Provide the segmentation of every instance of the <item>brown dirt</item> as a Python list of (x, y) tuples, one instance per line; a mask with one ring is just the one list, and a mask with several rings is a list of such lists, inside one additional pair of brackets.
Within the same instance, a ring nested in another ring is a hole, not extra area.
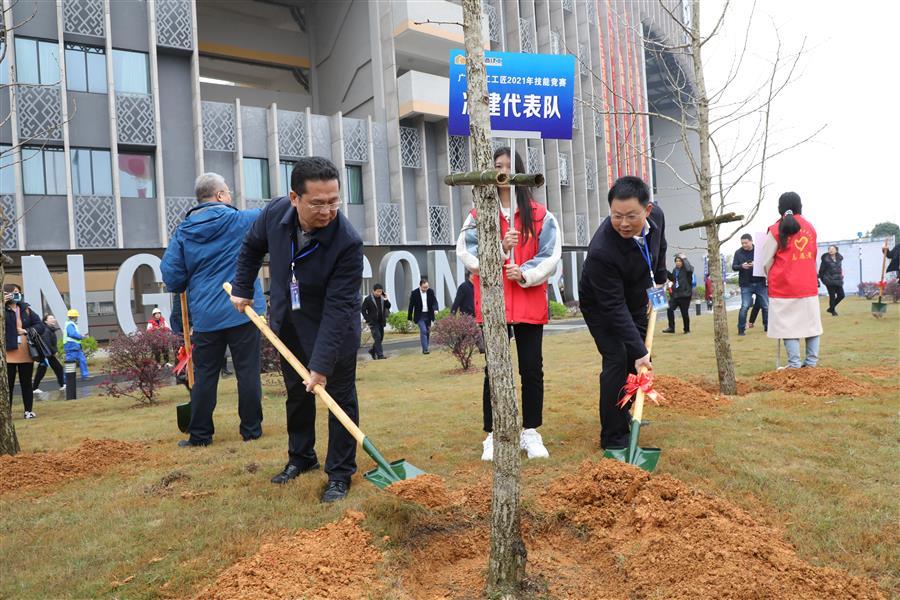
[(896, 382), (900, 376), (896, 367), (859, 367), (851, 370), (853, 373), (858, 374), (876, 379), (887, 379)]
[(20, 490), (58, 486), (68, 481), (103, 472), (117, 464), (138, 459), (145, 454), (145, 447), (139, 444), (109, 439), (93, 440), (87, 439), (75, 448), (57, 452), (19, 454), (15, 456), (0, 456), (0, 495)]
[(815, 368), (787, 369), (763, 373), (757, 379), (775, 389), (791, 392), (800, 392), (807, 395), (823, 397), (844, 395), (849, 396), (862, 396), (871, 394), (873, 390), (867, 384), (852, 380), (842, 375), (832, 368), (822, 367)]
[[(744, 396), (755, 392), (771, 390), (771, 388), (759, 382), (749, 381), (739, 379), (736, 383), (737, 385), (736, 396)], [(704, 377), (694, 377), (688, 382), (699, 387), (708, 393), (714, 396), (720, 395), (718, 381)]]
[(660, 375), (654, 375), (654, 389), (664, 397), (659, 400), (659, 406), (668, 408), (693, 410), (714, 408), (726, 405), (730, 402), (727, 397), (711, 393), (694, 384), (672, 376)]
[(197, 595), (196, 599), (236, 600), (240, 599), (257, 600), (292, 598), (315, 600), (355, 600), (375, 595), (383, 587), (378, 583), (376, 570), (382, 559), (382, 553), (371, 544), (371, 535), (359, 526), (365, 515), (354, 511), (348, 511), (341, 519), (315, 530), (303, 530), (292, 533), (285, 533), (276, 539), (263, 545), (256, 554), (240, 561), (223, 571), (212, 585)]
[(389, 486), (387, 490), (397, 495), (404, 500), (418, 504), (432, 509), (450, 505), (450, 499), (445, 486), (443, 478), (432, 474), (425, 474), (415, 478), (397, 482)]
[[(834, 569), (814, 567), (798, 558), (793, 548), (781, 539), (781, 532), (755, 521), (748, 513), (722, 500), (690, 488), (667, 475), (654, 476), (629, 465), (609, 460), (583, 463), (575, 474), (567, 474), (549, 484), (522, 520), (528, 555), (528, 586), (541, 597), (585, 599), (665, 598), (670, 599), (723, 598), (844, 598), (883, 598), (875, 583)], [(413, 527), (399, 549), (395, 570), (401, 574), (402, 597), (451, 600), (482, 597), (489, 544), (489, 523), (485, 513), (478, 519), (465, 518), (467, 505), (454, 505), (456, 492), (450, 491), (444, 508), (454, 509), (431, 512), (426, 521)], [(434, 500), (434, 482), (424, 481), (415, 495)]]

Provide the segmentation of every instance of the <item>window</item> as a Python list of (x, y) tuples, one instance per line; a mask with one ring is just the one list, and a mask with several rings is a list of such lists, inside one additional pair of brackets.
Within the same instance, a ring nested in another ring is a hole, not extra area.
[(118, 158), (118, 168), (121, 197), (138, 198), (155, 198), (155, 174), (153, 156), (146, 154), (133, 154), (119, 153)]
[(66, 43), (65, 49), (67, 84), (68, 90), (96, 93), (107, 93), (105, 52), (103, 48)]
[(363, 204), (362, 169), (361, 165), (346, 165), (346, 182), (347, 188), (345, 193), (347, 203), (352, 205), (357, 204)]
[(43, 148), (25, 147), (22, 151), (22, 169), (24, 189), (24, 193), (28, 195), (66, 195), (65, 158), (63, 149), (50, 147)]
[(266, 199), (270, 198), (270, 192), (268, 168), (268, 162), (266, 159), (254, 158), (243, 158), (244, 197), (250, 199)]
[(291, 176), (295, 162), (289, 161), (281, 161), (279, 165), (280, 173), (280, 184), (279, 195), (286, 196), (289, 194), (291, 181)]
[(115, 92), (149, 94), (148, 61), (147, 54), (138, 52), (119, 50), (113, 49), (113, 61)]
[(0, 194), (15, 194), (15, 185), (14, 172), (12, 167), (14, 162), (14, 158), (11, 145), (0, 145)]
[(73, 194), (87, 196), (93, 195), (102, 196), (112, 195), (111, 167), (111, 156), (109, 150), (96, 150), (77, 148), (71, 148)]
[(58, 50), (58, 43), (17, 37), (15, 40), (17, 80), (21, 83), (36, 84), (57, 84), (60, 80), (60, 70)]

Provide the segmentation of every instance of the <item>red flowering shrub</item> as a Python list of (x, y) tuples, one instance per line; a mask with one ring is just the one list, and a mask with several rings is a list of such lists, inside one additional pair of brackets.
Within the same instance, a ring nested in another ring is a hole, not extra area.
[(463, 370), (467, 370), (471, 368), (473, 354), (482, 342), (482, 332), (474, 317), (461, 313), (454, 315), (449, 315), (434, 323), (431, 330), (431, 338), (437, 345), (445, 347), (460, 363)]
[(164, 366), (157, 360), (157, 356), (169, 355), (174, 357), (177, 353), (178, 339), (168, 330), (153, 330), (134, 333), (117, 337), (108, 345), (110, 378), (100, 384), (100, 388), (104, 393), (117, 398), (128, 397), (142, 404), (151, 404), (155, 403), (158, 390), (168, 382), (169, 374)]

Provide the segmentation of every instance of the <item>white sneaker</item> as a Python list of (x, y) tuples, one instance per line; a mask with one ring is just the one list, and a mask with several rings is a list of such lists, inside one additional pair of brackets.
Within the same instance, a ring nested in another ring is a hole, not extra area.
[(520, 445), (521, 449), (526, 450), (529, 459), (538, 458), (549, 458), (549, 453), (543, 444), (541, 434), (534, 429), (526, 429), (521, 432), (520, 439)]
[(483, 442), (483, 451), (481, 459), (484, 461), (493, 461), (493, 440), (492, 433), (488, 433), (487, 436)]
[(33, 412), (26, 411), (24, 414), (24, 418), (27, 419), (31, 419), (36, 418), (36, 414)]
[(59, 389), (60, 392), (62, 392), (66, 391), (66, 384), (63, 384)]
[(34, 398), (40, 401), (44, 401), (48, 399), (48, 394), (40, 389), (37, 389), (33, 391)]

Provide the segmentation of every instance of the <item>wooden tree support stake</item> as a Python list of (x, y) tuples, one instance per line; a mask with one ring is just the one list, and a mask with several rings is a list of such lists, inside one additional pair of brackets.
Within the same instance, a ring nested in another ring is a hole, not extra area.
[(741, 221), (744, 219), (744, 215), (738, 215), (733, 212), (729, 212), (710, 219), (706, 219), (678, 226), (680, 231), (703, 227), (714, 224), (720, 224)]

